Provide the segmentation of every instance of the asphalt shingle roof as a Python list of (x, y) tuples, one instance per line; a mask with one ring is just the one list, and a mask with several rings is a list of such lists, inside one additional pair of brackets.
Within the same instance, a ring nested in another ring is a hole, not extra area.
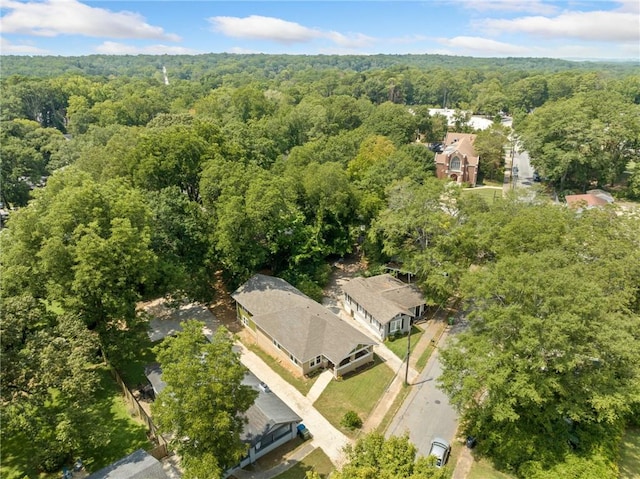
[(321, 305), (305, 295), (285, 281), (279, 278), (257, 274), (234, 292), (232, 297), (252, 314), (252, 320), (300, 361), (305, 362), (321, 354), (337, 365), (360, 345), (376, 345), (374, 341), (354, 328)]
[(377, 320), (382, 324), (386, 324), (399, 314), (414, 316), (410, 309), (425, 304), (424, 298), (418, 289), (411, 285), (408, 285), (388, 274), (384, 274), (368, 278), (359, 277), (352, 279), (343, 286), (343, 291)]

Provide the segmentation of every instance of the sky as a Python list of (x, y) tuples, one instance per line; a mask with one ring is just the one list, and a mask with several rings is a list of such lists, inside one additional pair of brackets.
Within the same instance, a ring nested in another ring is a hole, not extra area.
[(640, 61), (640, 0), (444, 0), (402, 1), (241, 1), (176, 1), (0, 0), (0, 54), (73, 56), (95, 54), (192, 54), (215, 53), (315, 54), (438, 54), (480, 57), (544, 57), (574, 59), (603, 59)]

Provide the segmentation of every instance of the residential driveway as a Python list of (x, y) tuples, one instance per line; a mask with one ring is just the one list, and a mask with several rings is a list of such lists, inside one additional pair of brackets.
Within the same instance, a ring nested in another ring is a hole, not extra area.
[[(321, 447), (338, 469), (345, 463), (344, 447), (352, 441), (334, 427), (313, 407), (312, 400), (304, 396), (275, 372), (256, 355), (240, 343), (238, 343), (241, 353), (241, 362), (255, 375), (269, 386), (272, 391), (276, 394), (298, 415), (303, 418), (303, 422), (312, 434), (312, 444), (317, 447)], [(315, 390), (313, 397), (317, 396), (319, 392)]]
[[(411, 441), (418, 449), (418, 454), (426, 456), (429, 452), (431, 440), (437, 437), (441, 437), (451, 442), (454, 440), (457, 427), (457, 413), (450, 404), (446, 395), (436, 387), (436, 379), (441, 375), (441, 366), (439, 360), (439, 350), (436, 349), (413, 387), (414, 388), (396, 415), (387, 429), (386, 436), (399, 436), (407, 432)], [(446, 341), (447, 333), (442, 336), (440, 344)]]
[(184, 321), (194, 319), (205, 323), (203, 333), (211, 340), (215, 331), (221, 324), (206, 306), (196, 303), (184, 303), (174, 307), (167, 304), (165, 298), (161, 298), (141, 304), (139, 307), (151, 316), (148, 332), (148, 334), (152, 342), (158, 341), (169, 335), (174, 335), (183, 329), (180, 324)]

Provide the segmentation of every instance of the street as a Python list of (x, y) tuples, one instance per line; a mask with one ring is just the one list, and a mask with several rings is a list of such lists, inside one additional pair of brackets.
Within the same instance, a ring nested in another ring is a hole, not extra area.
[(516, 151), (513, 158), (512, 172), (514, 176), (515, 183), (515, 187), (531, 186), (533, 183), (533, 168), (530, 164), (528, 152), (524, 151)]
[(399, 436), (408, 431), (410, 440), (418, 448), (418, 454), (426, 456), (429, 452), (431, 440), (436, 437), (440, 437), (452, 442), (455, 436), (457, 425), (457, 413), (449, 403), (447, 396), (437, 388), (436, 379), (442, 373), (438, 355), (438, 349), (436, 349), (427, 365), (414, 384), (412, 391), (392, 421), (386, 432), (386, 436)]

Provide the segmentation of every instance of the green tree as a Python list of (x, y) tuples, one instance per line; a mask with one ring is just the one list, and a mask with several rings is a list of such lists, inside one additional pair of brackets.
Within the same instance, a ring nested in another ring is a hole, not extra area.
[(69, 168), (51, 176), (46, 187), (38, 191), (29, 206), (18, 210), (12, 217), (11, 226), (3, 237), (3, 264), (2, 286), (4, 294), (13, 295), (28, 292), (36, 298), (57, 302), (64, 310), (80, 315), (90, 329), (99, 332), (104, 347), (115, 354), (110, 359), (116, 361), (124, 348), (118, 339), (126, 329), (124, 324), (132, 328), (137, 324), (135, 308), (144, 287), (154, 275), (156, 258), (150, 247), (149, 210), (142, 194), (125, 183), (115, 180), (102, 184), (94, 183), (88, 175)]
[(480, 174), (482, 178), (497, 181), (502, 181), (503, 174), (502, 169), (504, 165), (505, 147), (508, 141), (508, 133), (504, 127), (500, 125), (492, 125), (489, 129), (483, 130), (477, 133), (474, 143), (474, 148), (476, 152), (480, 157)]
[(395, 436), (385, 439), (383, 435), (376, 433), (370, 433), (359, 439), (355, 444), (346, 446), (347, 463), (341, 470), (331, 475), (337, 479), (443, 479), (449, 474), (446, 468), (436, 468), (434, 458), (421, 457), (416, 459), (417, 449), (409, 440), (408, 436)]
[(636, 147), (640, 133), (640, 106), (629, 102), (616, 92), (600, 91), (598, 92), (580, 93), (569, 99), (547, 103), (528, 116), (517, 128), (522, 137), (525, 148), (531, 156), (532, 164), (562, 192), (568, 187), (575, 187), (584, 191), (592, 182), (603, 183), (617, 181), (629, 160), (636, 156)]
[(2, 315), (1, 329), (2, 341), (0, 349), (2, 356), (0, 382), (0, 403), (2, 407), (2, 436), (6, 437), (16, 433), (26, 434), (34, 444), (37, 452), (30, 460), (34, 469), (54, 471), (89, 445), (97, 445), (96, 429), (86, 427), (91, 409), (92, 394), (98, 387), (98, 378), (94, 369), (96, 342), (95, 333), (89, 332), (79, 317), (64, 314), (58, 315), (46, 310), (44, 303), (26, 294), (8, 297), (4, 294), (1, 301)]
[(464, 262), (457, 263), (459, 256), (453, 252), (455, 243), (451, 234), (460, 218), (455, 216), (457, 209), (456, 203), (461, 201), (459, 190), (456, 186), (431, 177), (425, 178), (422, 184), (406, 178), (393, 184), (388, 191), (387, 208), (380, 212), (369, 231), (369, 239), (373, 244), (382, 244), (382, 253), (388, 258), (392, 258), (403, 263), (404, 268), (415, 273), (425, 290), (428, 302), (432, 304), (443, 304), (455, 291), (455, 282), (464, 269)]
[[(485, 267), (470, 273), (462, 282), (462, 293), (469, 305), (469, 329), (459, 335), (442, 353), (444, 372), (439, 382), (462, 415), (465, 431), (479, 437), (483, 452), (490, 455), (501, 467), (517, 471), (521, 477), (530, 477), (522, 467), (529, 460), (551, 465), (563, 462), (572, 444), (587, 456), (598, 449), (598, 440), (608, 428), (615, 427), (624, 419), (640, 396), (640, 367), (635, 352), (640, 345), (637, 291), (638, 276), (637, 241), (633, 236), (637, 229), (625, 220), (613, 233), (601, 231), (598, 226), (605, 216), (576, 218), (575, 235), (564, 239), (567, 245), (512, 253)], [(623, 271), (628, 264), (634, 265), (628, 273)]]
[(239, 439), (247, 419), (242, 415), (254, 402), (258, 392), (242, 384), (246, 369), (241, 364), (227, 330), (221, 326), (209, 343), (203, 333), (204, 323), (191, 320), (182, 323), (183, 330), (176, 336), (165, 339), (157, 348), (157, 357), (162, 367), (162, 377), (167, 386), (158, 396), (152, 406), (153, 415), (161, 431), (174, 437), (172, 443), (182, 458), (186, 479), (222, 477), (223, 472), (238, 463), (246, 454), (248, 446)]

